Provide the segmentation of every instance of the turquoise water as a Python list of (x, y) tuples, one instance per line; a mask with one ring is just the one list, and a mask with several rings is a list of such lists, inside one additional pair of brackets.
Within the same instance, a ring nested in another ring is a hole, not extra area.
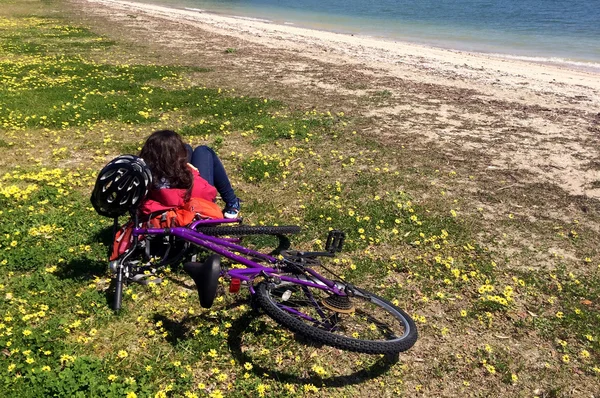
[(303, 27), (407, 41), (447, 48), (504, 55), (541, 61), (565, 63), (600, 68), (600, 0), (357, 0), (140, 0), (180, 8), (190, 8), (230, 15), (261, 19)]

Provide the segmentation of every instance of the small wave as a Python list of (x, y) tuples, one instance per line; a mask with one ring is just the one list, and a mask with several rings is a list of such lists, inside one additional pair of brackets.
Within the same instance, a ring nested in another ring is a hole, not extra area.
[(581, 68), (591, 69), (600, 71), (600, 63), (590, 62), (576, 61), (564, 58), (556, 57), (543, 57), (523, 56), (506, 54), (492, 53), (488, 55), (496, 57), (510, 59), (527, 61), (541, 63), (546, 63), (566, 65), (573, 66)]
[(284, 22), (284, 25), (294, 25), (294, 23), (292, 22)]
[(258, 18), (239, 16), (232, 16), (233, 18), (245, 20), (259, 22), (272, 23), (273, 21), (271, 20)]
[(186, 8), (188, 7), (184, 8), (185, 10), (192, 11), (201, 12), (205, 12), (205, 10), (196, 8)]

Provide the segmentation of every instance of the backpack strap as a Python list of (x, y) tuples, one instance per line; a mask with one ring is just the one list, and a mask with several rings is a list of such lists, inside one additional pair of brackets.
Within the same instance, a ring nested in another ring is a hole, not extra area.
[(128, 250), (132, 243), (132, 239), (133, 221), (129, 221), (118, 229), (115, 234), (109, 261), (113, 261)]

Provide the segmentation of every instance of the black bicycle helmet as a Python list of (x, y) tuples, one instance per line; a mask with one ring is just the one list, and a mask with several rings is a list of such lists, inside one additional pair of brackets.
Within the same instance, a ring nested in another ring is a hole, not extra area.
[(152, 184), (152, 176), (150, 170), (142, 158), (132, 155), (122, 155), (112, 160), (100, 171), (90, 199), (93, 206), (97, 213), (103, 216), (110, 217), (118, 217), (137, 207), (143, 200)]

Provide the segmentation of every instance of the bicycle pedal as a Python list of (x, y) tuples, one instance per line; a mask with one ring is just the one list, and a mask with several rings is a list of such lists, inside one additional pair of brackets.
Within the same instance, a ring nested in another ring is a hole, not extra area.
[(343, 247), (343, 244), (345, 240), (345, 232), (338, 230), (331, 230), (328, 234), (325, 247), (326, 251), (333, 254), (341, 251)]
[(323, 300), (322, 303), (325, 307), (333, 311), (341, 313), (349, 314), (354, 312), (355, 308), (352, 304), (348, 296), (331, 295)]

